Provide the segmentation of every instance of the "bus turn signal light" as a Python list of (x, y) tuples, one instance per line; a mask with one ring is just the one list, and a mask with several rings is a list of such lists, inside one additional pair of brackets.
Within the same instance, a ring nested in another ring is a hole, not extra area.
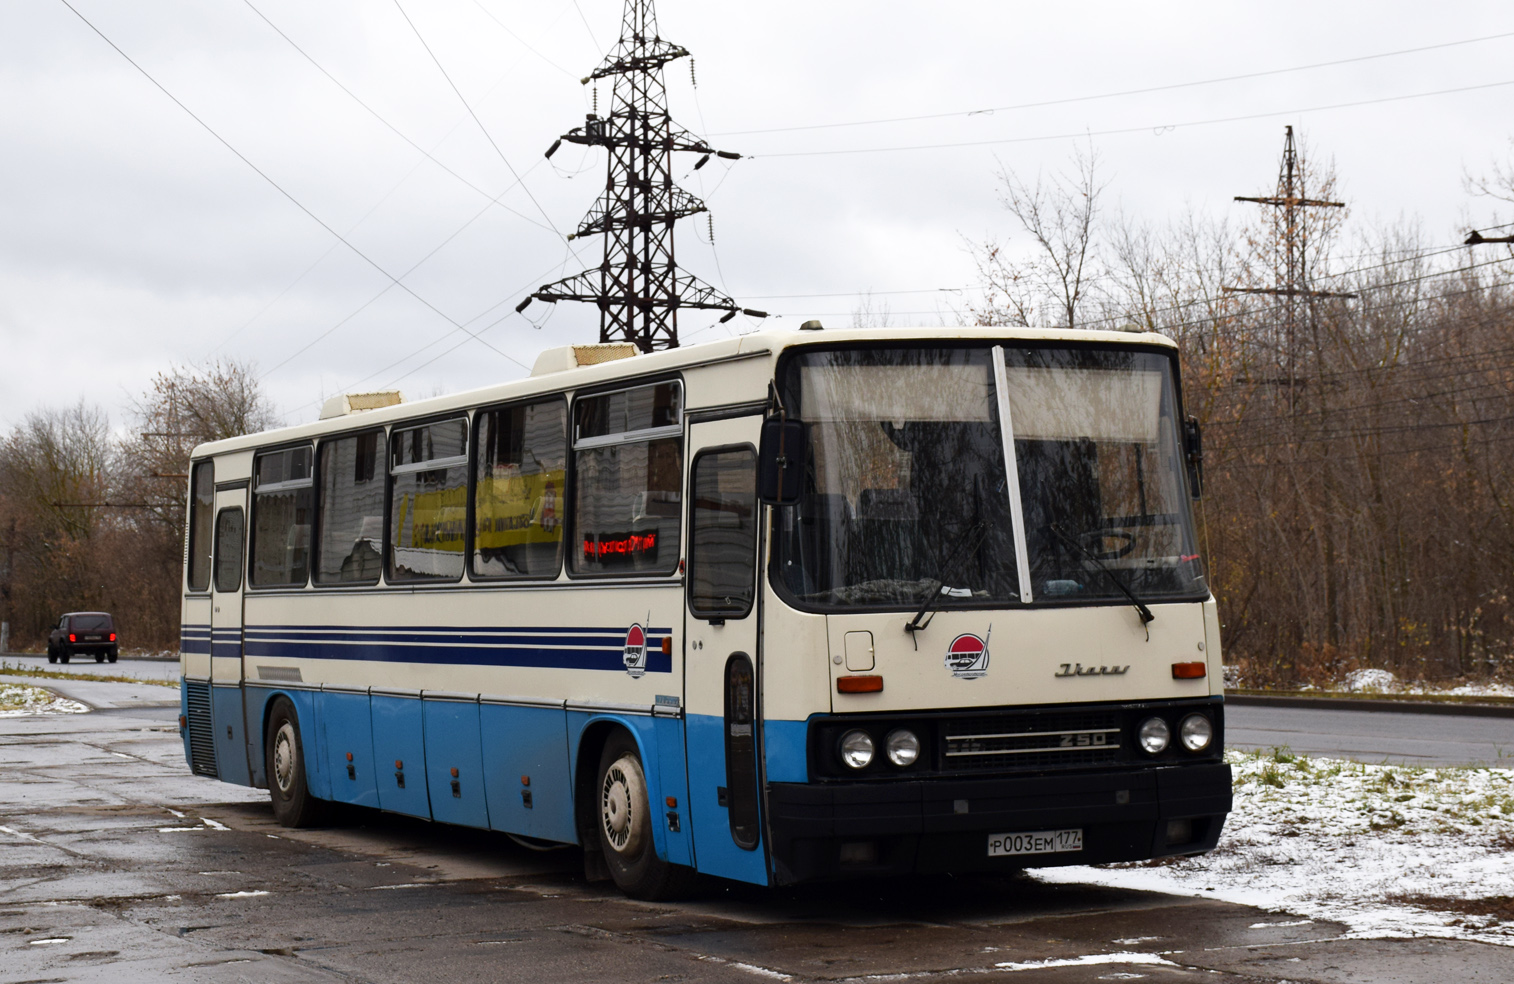
[(1172, 675), (1174, 679), (1196, 679), (1205, 678), (1207, 671), (1206, 663), (1201, 661), (1193, 662), (1178, 662), (1172, 664)]
[(875, 693), (883, 691), (883, 678), (879, 675), (850, 675), (838, 677), (836, 683), (838, 693)]

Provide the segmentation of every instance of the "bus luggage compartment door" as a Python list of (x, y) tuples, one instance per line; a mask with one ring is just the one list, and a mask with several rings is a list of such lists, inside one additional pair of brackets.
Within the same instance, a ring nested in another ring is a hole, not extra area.
[(756, 500), (756, 451), (761, 415), (690, 425), (689, 534), (686, 580), (686, 629), (685, 674), (686, 740), (689, 775), (689, 817), (693, 826), (695, 857), (699, 871), (758, 884), (768, 884), (760, 821), (760, 727), (757, 680), (758, 617), (755, 605), (760, 507)]
[(370, 697), (379, 804), (383, 810), (427, 818), (431, 816), (427, 787), (426, 757), (424, 752), (423, 711), (419, 694), (412, 696), (382, 695), (375, 693)]
[(480, 732), (479, 706), (477, 702), (431, 699), (423, 700), (426, 753), (426, 781), (430, 797), (432, 818), (438, 821), (483, 828), (490, 827), (486, 804)]

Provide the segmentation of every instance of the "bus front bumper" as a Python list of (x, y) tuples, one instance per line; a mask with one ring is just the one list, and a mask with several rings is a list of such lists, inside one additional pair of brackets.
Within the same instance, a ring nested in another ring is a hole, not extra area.
[[(1067, 775), (881, 782), (774, 783), (767, 786), (767, 818), (775, 883), (790, 884), (834, 877), (1009, 871), (1021, 868), (1130, 861), (1206, 852), (1214, 847), (1231, 806), (1231, 769), (1226, 763), (1211, 763)], [(990, 840), (1003, 841), (1002, 834), (1080, 830), (1082, 849), (990, 856)]]

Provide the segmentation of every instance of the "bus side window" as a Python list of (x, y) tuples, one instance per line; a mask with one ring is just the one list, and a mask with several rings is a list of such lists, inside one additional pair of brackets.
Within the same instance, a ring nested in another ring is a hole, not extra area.
[(562, 565), (565, 501), (566, 435), (566, 405), (560, 398), (545, 402), (485, 412), (476, 415), (472, 575), (477, 578), (514, 577), (555, 578)]
[(214, 462), (206, 460), (197, 463), (193, 466), (188, 536), (189, 540), (188, 590), (199, 592), (207, 591), (210, 586), (212, 562), (212, 527), (214, 488)]
[(244, 523), (243, 510), (239, 507), (221, 509), (216, 522), (214, 569), (215, 590), (224, 593), (237, 591), (241, 585)]
[(689, 605), (696, 616), (711, 618), (743, 618), (750, 611), (755, 593), (755, 566), (757, 519), (755, 452), (749, 447), (703, 452), (694, 459), (691, 483), (692, 503), (689, 554)]
[(313, 488), (311, 472), (312, 448), (304, 446), (258, 455), (254, 470), (250, 583), (254, 586), (304, 586), (308, 580)]
[(384, 434), (381, 429), (322, 442), (319, 454), (319, 531), (314, 578), (316, 584), (376, 583), (382, 568), (382, 554), (385, 493), (382, 472), (377, 466), (382, 457)]
[(388, 581), (419, 580), (458, 580), (463, 575), (468, 463), (466, 419), (458, 418), (392, 432), (391, 439), (389, 477), (391, 498), (386, 577)]
[(572, 570), (578, 574), (673, 573), (679, 561), (683, 448), (681, 382), (669, 381), (580, 398), (574, 407), (574, 489)]

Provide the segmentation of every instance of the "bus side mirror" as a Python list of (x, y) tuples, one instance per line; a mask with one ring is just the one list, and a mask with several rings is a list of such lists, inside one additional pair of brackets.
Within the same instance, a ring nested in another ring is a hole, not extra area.
[(758, 497), (761, 502), (771, 505), (788, 505), (797, 501), (800, 494), (806, 455), (806, 431), (803, 422), (781, 417), (773, 417), (765, 420), (761, 432), (758, 467)]
[(1201, 498), (1203, 487), (1203, 455), (1201, 426), (1195, 417), (1190, 416), (1184, 423), (1184, 434), (1188, 476), (1192, 498), (1196, 500)]

